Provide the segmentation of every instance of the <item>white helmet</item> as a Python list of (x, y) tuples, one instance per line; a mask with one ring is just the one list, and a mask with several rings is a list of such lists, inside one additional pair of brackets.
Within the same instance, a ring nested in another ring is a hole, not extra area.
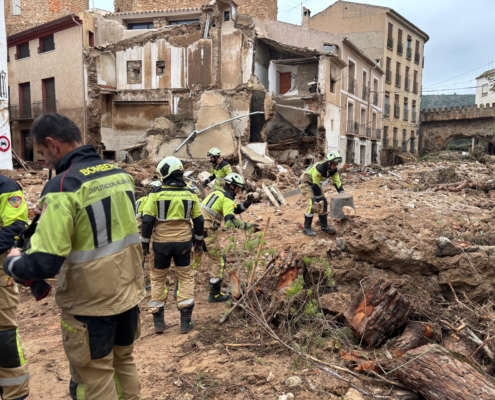
[(332, 151), (326, 156), (326, 160), (331, 162), (338, 163), (342, 162), (342, 158), (339, 152), (337, 151)]
[(245, 185), (244, 178), (240, 175), (236, 173), (229, 173), (224, 179), (224, 181), (228, 184), (232, 184), (240, 187), (244, 189)]
[(173, 156), (168, 156), (161, 160), (157, 165), (156, 172), (164, 179), (171, 175), (173, 173), (177, 171), (183, 172), (183, 166), (180, 160)]
[(151, 182), (147, 185), (147, 189), (150, 191), (154, 189), (155, 188), (160, 187), (162, 186), (162, 182), (158, 180), (156, 180)]
[(217, 148), (212, 148), (208, 151), (207, 156), (209, 157), (216, 156), (214, 157), (219, 157), (221, 154), (220, 150)]

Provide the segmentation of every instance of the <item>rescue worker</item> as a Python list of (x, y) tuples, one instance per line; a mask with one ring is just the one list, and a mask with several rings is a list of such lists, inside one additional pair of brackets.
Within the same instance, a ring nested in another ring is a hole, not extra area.
[[(260, 230), (259, 225), (245, 223), (235, 218), (235, 214), (239, 214), (247, 210), (253, 201), (253, 196), (249, 195), (243, 203), (237, 204), (234, 200), (236, 196), (243, 190), (245, 185), (243, 177), (236, 173), (230, 173), (223, 179), (224, 183), (223, 188), (214, 191), (207, 196), (201, 204), (201, 210), (205, 221), (204, 238), (207, 250), (207, 254), (213, 265), (210, 281), (210, 291), (208, 303), (223, 302), (228, 300), (230, 296), (221, 292), (221, 287), (226, 260), (225, 256), (222, 255), (218, 231), (223, 219), (226, 223), (230, 223), (235, 227), (241, 229), (253, 229), (255, 233)], [(201, 256), (197, 256), (195, 261), (194, 268), (196, 268), (201, 260)]]
[[(153, 243), (154, 262), (150, 262), (151, 270), (151, 299), (148, 305), (153, 315), (155, 333), (162, 333), (166, 328), (164, 313), (164, 308), (168, 295), (166, 280), (173, 259), (178, 278), (178, 289), (176, 297), (177, 307), (180, 312), (181, 328), (181, 334), (187, 334), (195, 326), (191, 316), (194, 306), (194, 272), (190, 261), (194, 259), (193, 246), (198, 250), (203, 249), (203, 236), (204, 222), (197, 195), (187, 187), (183, 179), (183, 165), (177, 157), (169, 156), (160, 161), (157, 167), (157, 171), (162, 177), (163, 185), (150, 194), (143, 211), (142, 244), (144, 254), (150, 252), (150, 238)], [(191, 234), (191, 220), (194, 228), (194, 238)]]
[(214, 180), (216, 180), (214, 189), (216, 190), (221, 189), (223, 185), (222, 180), (224, 178), (229, 174), (233, 172), (232, 171), (230, 164), (224, 160), (221, 156), (221, 151), (217, 148), (212, 148), (208, 151), (207, 155), (210, 159), (210, 161), (213, 165), (212, 170), (210, 177), (203, 181), (203, 186), (205, 187)]
[(61, 310), (61, 325), (64, 349), (68, 359), (71, 374), (70, 395), (72, 399), (101, 400), (140, 400), (140, 386), (136, 366), (133, 360), (133, 347), (140, 330), (138, 303), (145, 297), (143, 275), (141, 265), (142, 251), (135, 219), (134, 181), (131, 175), (117, 166), (103, 161), (92, 145), (83, 146), (79, 128), (68, 118), (59, 114), (51, 113), (40, 116), (32, 126), (31, 133), (39, 154), (48, 162), (49, 168), (55, 168), (57, 175), (44, 186), (39, 203), (41, 214), (36, 231), (31, 238), (30, 248), (22, 253), (17, 249), (12, 250), (3, 264), (4, 271), (18, 281), (41, 280), (58, 276), (56, 301)]
[[(7, 400), (21, 400), (27, 398), (29, 393), (29, 377), (27, 361), (24, 356), (20, 343), (16, 318), (17, 307), (19, 302), (19, 294), (17, 286), (11, 278), (0, 268), (0, 398)], [(7, 255), (7, 251), (13, 247), (16, 239), (25, 228), (28, 218), (28, 211), (22, 190), (12, 179), (0, 174), (0, 260), (2, 264)]]
[(308, 201), (308, 206), (305, 218), (303, 233), (308, 236), (315, 236), (316, 234), (311, 227), (314, 213), (318, 213), (321, 229), (325, 232), (331, 234), (337, 233), (335, 229), (328, 226), (328, 202), (322, 190), (322, 182), (331, 178), (338, 193), (343, 193), (344, 189), (341, 183), (338, 171), (338, 164), (342, 162), (342, 158), (338, 151), (332, 151), (326, 157), (326, 159), (307, 168), (300, 178), (299, 185), (301, 192)]

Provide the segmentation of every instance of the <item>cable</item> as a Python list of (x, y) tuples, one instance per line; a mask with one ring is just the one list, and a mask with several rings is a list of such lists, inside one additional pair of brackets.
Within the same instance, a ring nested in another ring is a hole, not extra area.
[(489, 65), (492, 61), (488, 63), (483, 65), (483, 66), (476, 68), (467, 72), (445, 80), (428, 86), (425, 88), (436, 86), (440, 84), (456, 78), (462, 76), (479, 69)]

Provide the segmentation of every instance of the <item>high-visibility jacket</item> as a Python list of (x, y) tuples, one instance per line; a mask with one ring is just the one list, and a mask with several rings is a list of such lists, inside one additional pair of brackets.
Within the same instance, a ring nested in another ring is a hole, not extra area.
[(233, 172), (232, 171), (230, 164), (224, 160), (222, 160), (219, 165), (214, 165), (212, 168), (210, 177), (208, 178), (209, 182), (214, 181), (212, 180), (216, 179), (215, 184), (215, 190), (221, 189), (225, 183), (221, 181), (224, 178), (229, 174)]
[(226, 222), (230, 222), (234, 224), (234, 226), (243, 229), (249, 229), (250, 225), (243, 222), (235, 218), (235, 214), (239, 214), (245, 211), (249, 207), (250, 203), (246, 201), (240, 204), (236, 203), (233, 196), (226, 186), (223, 188), (212, 192), (205, 198), (201, 204), (202, 213), (205, 219), (205, 228), (211, 228), (215, 220), (220, 225), (223, 218)]
[(148, 244), (153, 233), (153, 243), (180, 242), (186, 242), (192, 240), (191, 229), (191, 219), (193, 221), (195, 236), (196, 240), (203, 240), (203, 218), (200, 209), (198, 196), (184, 184), (180, 186), (168, 186), (164, 185), (150, 193), (143, 210), (142, 241)]
[(307, 168), (303, 174), (300, 179), (302, 183), (307, 183), (311, 185), (316, 196), (320, 196), (322, 193), (321, 189), (322, 185), (322, 182), (330, 178), (331, 178), (333, 182), (336, 189), (339, 193), (344, 190), (338, 173), (338, 169), (332, 170), (330, 167), (328, 162), (324, 160), (313, 165)]
[(52, 278), (59, 272), (56, 301), (62, 310), (74, 315), (107, 316), (119, 314), (137, 305), (145, 296), (142, 269), (142, 251), (135, 216), (134, 182), (132, 176), (117, 166), (103, 161), (92, 146), (81, 146), (66, 155), (56, 166), (57, 176), (48, 182), (43, 189), (39, 203), (42, 213), (35, 233), (31, 239), (31, 247), (19, 257), (6, 258), (5, 263), (11, 275), (22, 281)]
[[(0, 174), (0, 263), (3, 263), (8, 251), (13, 247), (16, 239), (25, 228), (28, 220), (28, 212), (27, 205), (22, 190), (15, 181), (5, 176)], [(4, 270), (0, 267), (0, 310), (5, 310), (14, 307), (18, 304), (18, 293), (12, 278), (5, 274)]]
[(142, 218), (144, 207), (148, 198), (148, 196), (143, 196), (136, 201), (135, 205), (136, 213), (136, 217), (138, 218)]

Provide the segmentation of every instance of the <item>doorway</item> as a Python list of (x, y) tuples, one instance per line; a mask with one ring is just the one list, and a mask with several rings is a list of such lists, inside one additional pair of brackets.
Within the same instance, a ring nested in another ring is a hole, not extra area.
[(25, 161), (33, 161), (33, 147), (31, 141), (30, 134), (30, 130), (21, 130), (21, 158)]
[(292, 76), (291, 72), (286, 72), (282, 73), (278, 73), (280, 74), (280, 85), (279, 94), (282, 95), (290, 91), (292, 86), (291, 82), (292, 80)]
[(360, 165), (365, 165), (366, 150), (366, 146), (365, 145), (361, 145), (360, 148)]

